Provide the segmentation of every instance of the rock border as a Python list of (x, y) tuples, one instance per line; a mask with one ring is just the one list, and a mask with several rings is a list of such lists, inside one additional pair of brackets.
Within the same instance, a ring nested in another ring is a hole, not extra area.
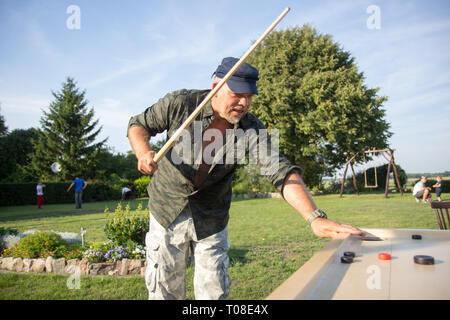
[(146, 269), (146, 259), (124, 259), (114, 262), (93, 263), (88, 261), (87, 259), (75, 259), (67, 260), (63, 258), (56, 259), (52, 257), (32, 259), (9, 257), (0, 257), (0, 270), (4, 270), (25, 273), (35, 272), (36, 273), (53, 273), (63, 275), (68, 274), (91, 275), (114, 275), (118, 276), (137, 275), (144, 276)]

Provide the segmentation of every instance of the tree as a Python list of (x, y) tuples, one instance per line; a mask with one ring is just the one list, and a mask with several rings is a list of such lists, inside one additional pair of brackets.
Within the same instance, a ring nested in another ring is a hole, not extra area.
[(377, 95), (378, 88), (373, 89), (365, 87), (363, 73), (358, 71), (353, 57), (332, 40), (331, 35), (319, 35), (314, 28), (306, 26), (272, 32), (249, 58), (248, 62), (259, 69), (258, 94), (253, 101), (251, 110), (267, 127), (269, 131), (278, 129), (280, 139), (279, 149), (290, 161), (304, 168), (303, 179), (308, 186), (318, 185), (323, 175), (332, 175), (335, 170), (345, 164), (346, 159), (344, 152), (355, 152), (375, 147), (380, 149), (388, 146), (387, 139), (393, 134), (388, 131), (389, 125), (384, 119), (385, 111), (381, 108), (387, 97)]
[[(4, 117), (0, 114), (0, 137), (4, 136), (8, 133), (8, 129), (5, 123)], [(1, 103), (0, 105), (1, 107)]]
[(26, 174), (23, 169), (30, 161), (29, 153), (30, 155), (33, 151), (33, 147), (30, 140), (37, 138), (37, 130), (33, 128), (29, 129), (16, 129), (4, 136), (0, 138), (0, 163), (2, 164), (0, 170), (0, 180), (7, 182), (27, 182), (34, 181), (33, 177)]
[[(51, 180), (71, 180), (76, 174), (86, 178), (91, 178), (99, 162), (99, 153), (107, 139), (98, 142), (94, 142), (102, 127), (96, 128), (100, 120), (94, 120), (94, 108), (88, 108), (85, 98), (85, 91), (80, 92), (72, 78), (68, 77), (60, 92), (52, 92), (55, 99), (50, 105), (48, 112), (44, 111), (40, 121), (42, 127), (38, 132), (38, 138), (32, 140), (35, 151), (31, 156), (31, 162), (27, 169), (38, 177)], [(51, 170), (52, 162), (58, 162), (63, 170), (55, 175)]]
[(97, 170), (95, 175), (96, 179), (99, 179), (105, 181), (109, 181), (113, 180), (113, 177), (119, 177), (128, 181), (131, 182), (143, 175), (138, 171), (134, 154), (130, 151), (126, 154), (119, 153), (115, 154), (105, 147), (100, 154), (102, 166)]

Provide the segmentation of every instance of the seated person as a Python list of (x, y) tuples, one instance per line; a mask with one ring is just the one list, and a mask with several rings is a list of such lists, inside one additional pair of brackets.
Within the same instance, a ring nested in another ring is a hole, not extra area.
[(429, 197), (431, 200), (431, 188), (427, 187), (426, 186), (425, 184), (427, 180), (425, 176), (422, 176), (420, 181), (417, 182), (414, 187), (413, 192), (413, 196), (415, 197), (416, 201), (416, 202), (420, 202), (421, 199), (423, 203), (429, 202), (428, 201)]

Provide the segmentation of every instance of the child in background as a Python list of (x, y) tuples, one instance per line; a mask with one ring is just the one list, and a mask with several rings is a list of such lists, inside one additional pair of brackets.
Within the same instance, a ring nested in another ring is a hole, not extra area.
[(37, 197), (37, 203), (38, 209), (41, 209), (41, 207), (44, 201), (43, 194), (43, 188), (47, 185), (43, 185), (41, 181), (39, 180), (36, 187)]
[(442, 184), (442, 179), (439, 175), (437, 178), (437, 182), (432, 186), (436, 189), (435, 190), (438, 201), (443, 201), (441, 200)]

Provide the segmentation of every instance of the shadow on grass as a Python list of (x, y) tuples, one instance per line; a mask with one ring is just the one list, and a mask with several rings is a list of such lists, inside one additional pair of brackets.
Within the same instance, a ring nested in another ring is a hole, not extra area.
[(248, 258), (246, 256), (249, 251), (248, 249), (237, 248), (233, 248), (228, 251), (228, 255), (230, 260), (230, 266), (238, 265), (242, 265), (247, 263), (248, 262), (249, 262)]

